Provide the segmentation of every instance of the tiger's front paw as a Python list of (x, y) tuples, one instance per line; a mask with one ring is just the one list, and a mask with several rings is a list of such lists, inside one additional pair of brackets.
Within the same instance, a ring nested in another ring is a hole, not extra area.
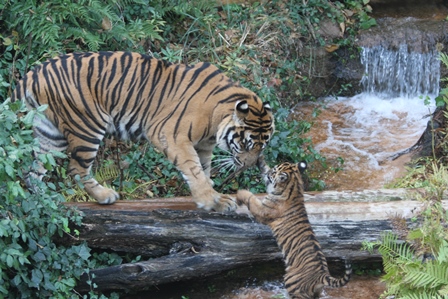
[(218, 212), (226, 213), (235, 211), (237, 209), (237, 205), (235, 199), (228, 195), (224, 194), (220, 194), (219, 198), (215, 198), (215, 205), (213, 209), (214, 210)]
[(97, 187), (90, 190), (88, 190), (88, 193), (97, 200), (99, 204), (103, 205), (107, 205), (112, 204), (117, 200), (119, 199), (119, 194), (115, 191), (111, 189), (103, 187), (99, 184)]
[(223, 213), (235, 211), (237, 207), (235, 200), (230, 196), (225, 194), (221, 194), (215, 191), (208, 195), (204, 194), (197, 196), (192, 197), (196, 203), (198, 208), (205, 209), (203, 210), (210, 211), (223, 212)]

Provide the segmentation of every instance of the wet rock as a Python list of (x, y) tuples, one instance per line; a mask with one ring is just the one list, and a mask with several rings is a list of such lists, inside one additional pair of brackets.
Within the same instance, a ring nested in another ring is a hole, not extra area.
[(358, 45), (364, 47), (369, 47), (380, 46), (392, 50), (398, 50), (402, 44), (406, 44), (410, 52), (426, 53), (435, 49), (438, 44), (447, 44), (448, 25), (444, 22), (431, 20), (421, 20), (409, 17), (400, 19), (386, 18), (377, 20), (378, 25), (363, 32), (359, 35)]
[[(448, 52), (448, 24), (444, 20), (448, 12), (448, 7), (444, 6), (442, 1), (430, 0), (423, 3), (419, 1), (400, 1), (378, 0), (371, 2), (374, 11), (373, 16), (378, 16), (377, 21), (378, 25), (360, 33), (356, 41), (356, 46), (363, 47), (382, 47), (389, 50), (399, 50), (405, 43), (409, 52), (425, 53), (435, 51)], [(341, 48), (331, 53), (327, 52), (324, 46), (317, 46), (313, 48), (303, 48), (302, 53), (303, 60), (312, 62), (303, 65), (303, 67), (297, 71), (310, 79), (307, 92), (312, 97), (317, 98), (333, 94), (337, 94), (345, 96), (352, 96), (361, 92), (360, 81), (365, 72), (360, 60), (360, 52), (352, 48)], [(339, 25), (329, 22), (323, 22), (319, 32), (328, 43), (340, 33)], [(441, 65), (440, 77), (448, 77), (448, 69)], [(400, 9), (401, 14), (395, 13), (396, 9)], [(397, 15), (397, 18), (389, 17)], [(407, 10), (402, 11), (403, 7)]]

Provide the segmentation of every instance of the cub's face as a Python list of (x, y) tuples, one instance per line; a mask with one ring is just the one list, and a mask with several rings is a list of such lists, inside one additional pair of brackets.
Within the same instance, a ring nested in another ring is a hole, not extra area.
[(293, 172), (294, 170), (293, 164), (287, 163), (282, 163), (284, 164), (277, 165), (268, 171), (265, 175), (266, 193), (274, 195), (278, 195), (282, 194), (291, 179), (290, 172)]
[(251, 105), (246, 101), (240, 101), (236, 103), (234, 115), (220, 135), (218, 139), (218, 146), (222, 149), (229, 151), (232, 155), (233, 163), (236, 167), (236, 171), (240, 171), (255, 165), (259, 157), (268, 144), (275, 130), (274, 123), (274, 119), (269, 104), (264, 104), (259, 101), (258, 105)]
[(287, 193), (286, 195), (297, 192), (303, 193), (303, 183), (301, 175), (306, 168), (306, 163), (302, 162), (295, 164), (286, 162), (281, 164), (277, 165), (268, 171), (264, 176), (266, 188), (267, 193), (273, 195), (282, 195), (286, 189)]

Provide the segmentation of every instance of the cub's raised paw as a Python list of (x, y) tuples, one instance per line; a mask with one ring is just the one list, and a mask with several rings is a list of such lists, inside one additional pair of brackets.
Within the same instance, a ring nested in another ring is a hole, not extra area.
[(254, 194), (247, 190), (238, 190), (236, 197), (236, 203), (239, 205), (247, 205), (247, 203), (249, 200), (252, 195)]

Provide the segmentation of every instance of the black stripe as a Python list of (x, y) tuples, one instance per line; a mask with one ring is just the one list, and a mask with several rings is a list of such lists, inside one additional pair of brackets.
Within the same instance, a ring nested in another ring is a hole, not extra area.
[[(174, 128), (174, 139), (176, 140), (177, 137), (179, 133), (179, 127), (182, 119), (187, 110), (189, 104), (191, 100), (195, 98), (196, 94), (200, 92), (202, 89), (208, 85), (209, 81), (221, 73), (218, 69), (210, 74), (203, 80), (201, 84), (185, 103), (184, 102), (183, 108)], [(182, 95), (195, 83), (199, 75), (203, 70), (204, 69), (202, 67), (197, 70), (196, 70), (192, 79)], [(203, 67), (205, 66), (209, 67), (211, 65), (205, 63)]]

